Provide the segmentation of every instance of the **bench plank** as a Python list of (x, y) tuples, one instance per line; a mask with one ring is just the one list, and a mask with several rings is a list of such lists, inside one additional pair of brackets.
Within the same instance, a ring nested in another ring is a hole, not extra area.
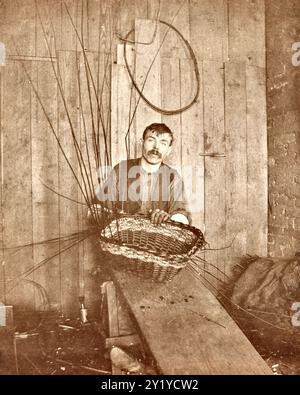
[(271, 370), (240, 329), (211, 292), (186, 270), (181, 271), (172, 281), (166, 284), (161, 284), (142, 279), (130, 274), (114, 270), (113, 275), (116, 285), (130, 307), (143, 337), (149, 348), (162, 374), (257, 374), (272, 374)]

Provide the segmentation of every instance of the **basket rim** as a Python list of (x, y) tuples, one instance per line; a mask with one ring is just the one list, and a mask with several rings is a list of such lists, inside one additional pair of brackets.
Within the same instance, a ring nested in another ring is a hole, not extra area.
[[(203, 232), (200, 229), (188, 224), (184, 224), (180, 222), (169, 219), (163, 223), (161, 224), (167, 223), (173, 226), (192, 231), (194, 234), (200, 237), (204, 238)], [(126, 218), (131, 218), (142, 219), (150, 221), (150, 219), (148, 215), (140, 214), (132, 214), (124, 213), (126, 214), (121, 214), (111, 219), (110, 223), (116, 220)], [(108, 224), (107, 223), (106, 227), (110, 225)]]
[[(158, 257), (162, 257), (168, 259), (176, 258), (179, 256), (187, 258), (192, 255), (198, 250), (205, 246), (207, 244), (204, 238), (204, 236), (201, 230), (191, 225), (171, 220), (165, 221), (170, 225), (179, 228), (192, 232), (196, 237), (195, 242), (191, 244), (191, 248), (188, 252), (181, 254), (173, 254), (171, 253), (165, 256), (162, 255), (157, 252), (152, 250), (148, 250), (148, 252)], [(118, 240), (112, 240), (111, 238), (103, 236), (103, 231), (114, 221), (125, 218), (140, 219), (150, 221), (149, 215), (137, 214), (130, 214), (126, 213), (124, 214), (120, 214), (119, 217), (116, 217), (111, 220), (100, 233), (100, 240), (105, 243), (108, 243), (121, 246), (126, 244), (118, 242)], [(127, 248), (131, 248), (138, 251), (147, 251), (147, 249), (144, 249), (138, 246), (131, 246)]]

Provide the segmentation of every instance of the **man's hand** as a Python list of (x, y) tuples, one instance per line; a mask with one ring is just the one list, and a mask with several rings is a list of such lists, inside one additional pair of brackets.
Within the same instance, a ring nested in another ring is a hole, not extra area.
[(156, 225), (159, 225), (166, 221), (170, 218), (170, 215), (165, 211), (158, 209), (156, 209), (150, 213), (151, 215), (151, 222)]

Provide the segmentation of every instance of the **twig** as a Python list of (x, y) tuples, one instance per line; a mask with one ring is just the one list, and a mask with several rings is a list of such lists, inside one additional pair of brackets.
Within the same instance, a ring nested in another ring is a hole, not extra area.
[(188, 308), (186, 309), (188, 310), (195, 314), (208, 321), (216, 324), (224, 328), (225, 330), (226, 328), (226, 327), (218, 322), (213, 320), (202, 314)]
[(101, 369), (92, 368), (84, 365), (78, 365), (73, 363), (69, 361), (66, 361), (61, 359), (53, 358), (53, 360), (59, 363), (66, 364), (75, 368), (80, 368), (91, 371), (99, 373), (107, 374), (111, 374), (111, 372), (110, 371), (106, 371)]

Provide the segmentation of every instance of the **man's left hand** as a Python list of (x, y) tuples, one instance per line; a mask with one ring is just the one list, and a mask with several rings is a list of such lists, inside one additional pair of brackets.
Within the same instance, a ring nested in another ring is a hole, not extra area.
[(151, 212), (151, 222), (156, 225), (159, 225), (166, 221), (170, 218), (170, 216), (166, 211), (158, 209), (157, 209)]

